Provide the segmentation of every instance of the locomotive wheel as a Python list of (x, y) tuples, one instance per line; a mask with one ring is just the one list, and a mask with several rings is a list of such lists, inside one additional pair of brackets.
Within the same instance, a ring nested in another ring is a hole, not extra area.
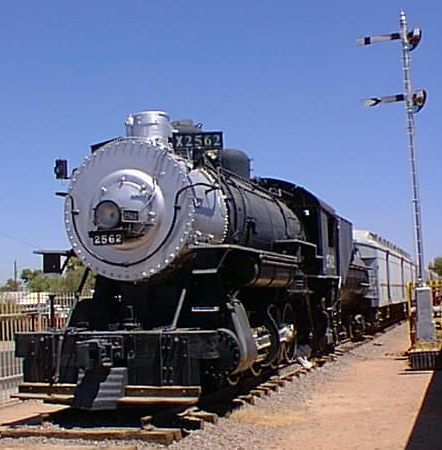
[(362, 339), (366, 329), (366, 325), (364, 317), (360, 314), (358, 314), (354, 316), (352, 314), (350, 317), (350, 323), (349, 327), (350, 329), (349, 333), (350, 337), (353, 341), (360, 340)]
[(292, 335), (292, 339), (288, 342), (282, 344), (281, 349), (282, 359), (288, 364), (292, 363), (295, 359), (297, 354), (298, 332), (296, 324), (295, 314), (292, 305), (289, 303), (285, 303), (283, 310), (282, 319), (282, 323), (291, 328)]
[(278, 368), (281, 352), (281, 345), (279, 335), (279, 330), (277, 324), (278, 309), (272, 303), (267, 309), (265, 317), (263, 323), (264, 327), (268, 330), (271, 342), (271, 348), (268, 354), (262, 364), (263, 367), (269, 367), (274, 370)]
[(228, 386), (232, 387), (236, 386), (239, 382), (241, 377), (240, 374), (235, 374), (237, 375), (230, 375), (226, 376), (226, 381), (228, 385)]
[(206, 375), (213, 380), (226, 380), (227, 383), (232, 386), (236, 384), (239, 380), (239, 376), (230, 374), (236, 370), (239, 360), (239, 352), (237, 339), (235, 335), (230, 329), (217, 329), (219, 337), (217, 349), (220, 357), (211, 361), (206, 369)]
[(262, 366), (260, 362), (254, 362), (250, 368), (250, 370), (251, 374), (255, 377), (259, 377), (261, 375), (262, 371)]

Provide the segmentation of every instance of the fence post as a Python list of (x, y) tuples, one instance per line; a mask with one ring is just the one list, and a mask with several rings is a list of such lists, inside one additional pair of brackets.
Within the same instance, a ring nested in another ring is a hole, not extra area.
[(51, 328), (55, 328), (55, 307), (54, 303), (55, 299), (55, 294), (49, 294), (50, 308), (50, 326)]
[(42, 329), (42, 325), (41, 308), (41, 296), (39, 291), (37, 294), (37, 310), (38, 314), (37, 319), (37, 330), (39, 333)]

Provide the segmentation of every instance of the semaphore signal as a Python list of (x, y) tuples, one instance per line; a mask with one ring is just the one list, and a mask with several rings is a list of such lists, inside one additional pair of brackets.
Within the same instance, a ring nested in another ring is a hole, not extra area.
[(417, 282), (415, 291), (417, 310), (417, 339), (424, 341), (433, 341), (435, 337), (435, 332), (432, 320), (432, 303), (431, 290), (425, 283), (423, 277), (424, 258), (423, 251), (422, 226), (417, 172), (415, 142), (415, 130), (414, 115), (422, 109), (426, 102), (427, 94), (423, 89), (413, 92), (411, 80), (410, 64), (411, 60), (410, 54), (420, 43), (422, 36), (421, 28), (415, 28), (408, 32), (407, 19), (405, 13), (401, 10), (400, 17), (400, 32), (388, 34), (363, 37), (356, 40), (357, 45), (366, 46), (378, 43), (400, 40), (402, 44), (402, 60), (404, 79), (404, 90), (402, 94), (380, 97), (371, 97), (363, 101), (365, 105), (371, 107), (383, 104), (403, 101), (406, 107), (407, 117), (407, 125), (408, 147), (410, 158), (412, 186), (412, 201), (414, 221), (414, 232), (417, 269)]
[(409, 148), (411, 167), (413, 199), (412, 200), (414, 216), (416, 256), (417, 262), (417, 279), (419, 286), (423, 281), (423, 252), (420, 205), (416, 164), (415, 135), (414, 115), (422, 109), (426, 102), (427, 94), (423, 89), (413, 92), (411, 83), (410, 64), (410, 52), (416, 49), (421, 40), (422, 32), (420, 28), (415, 28), (409, 32), (407, 28), (407, 21), (404, 11), (400, 12), (400, 32), (382, 35), (370, 36), (357, 39), (355, 44), (365, 46), (373, 44), (397, 40), (401, 40), (402, 44), (402, 58), (404, 78), (404, 93), (402, 94), (380, 97), (373, 97), (363, 100), (365, 106), (373, 107), (382, 104), (404, 101), (406, 106), (407, 116), (407, 133), (409, 140)]
[[(363, 37), (356, 40), (356, 45), (362, 46), (366, 46), (378, 43), (386, 42), (394, 40), (401, 40), (403, 35), (399, 32), (394, 33), (379, 35)], [(406, 34), (410, 52), (411, 51), (414, 50), (420, 42), (422, 35), (422, 30), (419, 28), (415, 28)]]
[[(405, 101), (406, 97), (404, 94), (397, 94), (395, 95), (379, 97), (372, 97), (362, 100), (364, 106), (369, 107), (378, 106), (379, 104), (383, 104), (399, 102)], [(425, 104), (427, 96), (425, 89), (421, 89), (414, 92), (412, 97), (413, 105), (413, 113), (415, 114), (421, 110)]]

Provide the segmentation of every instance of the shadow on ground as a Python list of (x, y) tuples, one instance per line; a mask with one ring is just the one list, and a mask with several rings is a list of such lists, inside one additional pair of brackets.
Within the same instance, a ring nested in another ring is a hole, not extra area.
[(442, 448), (442, 371), (436, 371), (433, 375), (412, 431), (405, 450), (418, 450), (437, 449)]

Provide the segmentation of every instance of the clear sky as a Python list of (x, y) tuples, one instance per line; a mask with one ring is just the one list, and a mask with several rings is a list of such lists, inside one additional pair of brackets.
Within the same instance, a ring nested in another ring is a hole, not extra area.
[(210, 130), (223, 130), (226, 146), (247, 150), (253, 161), (254, 175), (281, 177), (310, 189), (360, 228), (373, 230), (413, 253), (413, 237), (410, 174), (403, 103), (364, 110), (358, 99), (369, 96), (402, 93), (401, 51), (399, 41), (361, 49), (355, 46), (355, 38), (368, 34), (398, 32), (401, 7), (407, 12), (410, 27), (419, 26), (424, 30), (422, 42), (412, 55), (413, 86), (429, 90), (428, 106), (416, 117), (418, 160), (426, 262), (442, 254), (440, 183), (442, 156), (439, 146), (442, 111), (441, 60), (442, 1), (438, 0), (303, 1), (223, 0), (154, 1), (148, 0), (114, 1), (2, 0), (0, 20), (0, 121), (1, 153), (0, 176), (0, 283), (11, 277), (14, 258), (20, 268), (40, 266), (40, 258), (32, 254), (33, 249), (63, 249), (68, 247), (62, 222), (63, 200), (53, 195), (64, 187), (53, 179), (53, 160), (65, 156), (73, 168), (80, 163), (92, 144), (124, 133), (124, 120), (128, 113), (159, 108), (168, 111), (173, 119), (192, 118)]

